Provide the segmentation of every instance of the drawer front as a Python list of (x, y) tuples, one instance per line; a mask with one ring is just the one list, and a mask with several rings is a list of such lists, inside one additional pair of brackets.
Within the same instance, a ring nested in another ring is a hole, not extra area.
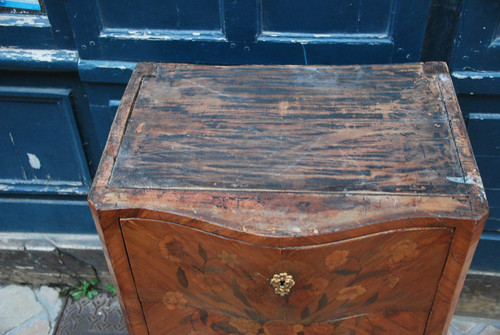
[[(222, 237), (168, 222), (142, 219), (122, 219), (121, 224), (130, 264), (146, 321), (151, 334), (178, 334), (191, 332), (195, 334), (317, 334), (342, 333), (370, 334), (377, 331), (393, 334), (422, 334), (453, 235), (453, 230), (446, 228), (418, 228), (393, 230), (337, 242), (304, 247), (273, 247), (251, 244)], [(279, 295), (269, 282), (274, 276), (285, 272), (291, 276), (276, 284), (284, 286), (284, 290), (294, 282), (288, 294)]]

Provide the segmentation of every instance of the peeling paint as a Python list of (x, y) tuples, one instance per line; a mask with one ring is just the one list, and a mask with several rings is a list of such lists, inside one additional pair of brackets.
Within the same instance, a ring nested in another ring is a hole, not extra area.
[(27, 153), (28, 158), (30, 166), (34, 169), (38, 169), (37, 170), (41, 168), (41, 163), (37, 156), (31, 153)]
[(452, 76), (455, 78), (460, 79), (464, 79), (468, 78), (468, 76), (457, 73), (453, 73)]
[(73, 188), (69, 187), (67, 188), (57, 188), (56, 191), (59, 194), (74, 194), (78, 192), (80, 190), (77, 188)]
[(452, 76), (457, 79), (465, 79), (480, 80), (486, 78), (494, 79), (493, 78), (495, 77), (492, 75), (482, 75), (476, 74), (472, 75), (466, 74), (457, 73), (453, 73)]
[(50, 24), (47, 18), (40, 16), (30, 15), (22, 16), (16, 15), (12, 15), (6, 14), (8, 15), (0, 15), (0, 26), (27, 26), (40, 28), (41, 27), (50, 27)]
[(476, 183), (470, 176), (462, 177), (451, 177), (447, 176), (446, 179), (452, 182), (462, 184), (466, 184), (475, 185)]
[(14, 187), (9, 185), (4, 185), (0, 184), (0, 191), (7, 191), (12, 189)]
[(148, 29), (140, 30), (128, 30), (124, 29), (108, 28), (99, 35), (104, 38), (127, 39), (157, 40), (195, 40), (226, 41), (226, 37), (219, 31), (209, 31), (205, 32), (195, 31), (184, 31), (180, 32), (177, 30), (165, 30), (161, 29), (155, 30)]
[(73, 58), (77, 59), (78, 56), (76, 51), (64, 50), (56, 50), (30, 49), (19, 49), (0, 47), (0, 53), (4, 54), (8, 59), (16, 61), (21, 61), (27, 59), (37, 62), (63, 62), (69, 59)]

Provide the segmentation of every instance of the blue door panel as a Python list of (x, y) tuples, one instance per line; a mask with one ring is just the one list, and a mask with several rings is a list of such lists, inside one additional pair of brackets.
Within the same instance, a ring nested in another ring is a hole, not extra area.
[(468, 132), (476, 159), (482, 178), (490, 208), (490, 214), (485, 226), (485, 231), (500, 231), (500, 142), (500, 114), (492, 113), (469, 113), (468, 128)]
[(89, 100), (91, 113), (91, 114), (99, 146), (101, 154), (106, 143), (106, 142), (111, 125), (124, 92), (126, 85), (95, 83), (89, 82), (85, 84)]
[(62, 6), (60, 1), (54, 0), (43, 0), (46, 13), (32, 14), (13, 14), (4, 12), (0, 12), (0, 33), (2, 46), (31, 49), (75, 49), (74, 41), (69, 22), (64, 6)]
[(221, 30), (220, 10), (218, 0), (177, 0), (123, 1), (96, 0), (95, 4), (102, 16), (101, 21), (104, 29), (109, 28), (152, 29), (176, 29), (199, 30)]
[[(135, 63), (141, 61), (183, 62), (221, 64), (345, 64), (414, 62), (420, 60), (448, 60), (462, 110), (468, 122), (469, 133), (483, 178), (490, 207), (490, 215), (473, 263), (475, 269), (500, 271), (500, 263), (497, 251), (500, 247), (500, 168), (499, 140), (500, 90), (500, 2), (493, 0), (432, 1), (420, 0), (325, 1), (271, 0), (148, 0), (144, 1), (114, 0), (65, 1), (43, 0), (47, 13), (15, 15), (0, 12), (0, 86), (22, 88), (14, 99), (7, 94), (0, 94), (0, 231), (17, 231), (95, 233), (85, 199), (91, 176), (95, 171), (107, 138), (111, 123)], [(42, 91), (47, 87), (54, 87), (55, 97)], [(421, 57), (423, 44), (432, 47)], [(441, 55), (439, 59), (428, 59), (425, 55)]]
[(474, 269), (486, 271), (500, 271), (500, 258), (497, 253), (500, 248), (500, 224), (499, 219), (500, 195), (500, 156), (497, 149), (500, 144), (499, 128), (500, 94), (500, 2), (495, 0), (463, 0), (463, 2), (451, 2), (464, 4), (462, 10), (458, 13), (459, 21), (456, 34), (453, 38), (454, 42), (449, 58), (449, 66), (452, 72), (452, 77), (459, 97), (462, 110), (468, 119), (468, 130), (478, 165), (483, 181), (490, 208), (490, 214), (485, 226), (485, 231), (481, 237), (472, 265)]
[(490, 211), (487, 223), (486, 221), (485, 231), (491, 231), (500, 232), (500, 189), (488, 189), (486, 190), (488, 202), (490, 207)]
[(88, 204), (84, 199), (76, 200), (66, 199), (59, 199), (19, 198), (0, 196), (0, 231), (30, 232), (65, 233), (96, 233), (95, 227), (92, 218)]
[(47, 92), (47, 87), (64, 91), (67, 95), (76, 124), (77, 132), (74, 136), (79, 138), (79, 146), (83, 147), (85, 153), (86, 161), (84, 164), (93, 173), (97, 167), (100, 158), (100, 154), (92, 121), (90, 114), (89, 105), (84, 87), (78, 77), (77, 73), (65, 72), (41, 71), (38, 68), (37, 71), (1, 71), (0, 78), (0, 86), (15, 88), (21, 88), (25, 95), (30, 95), (30, 92), (43, 91)]
[(396, 1), (379, 0), (365, 1), (353, 1), (349, 0), (333, 1), (313, 0), (309, 1), (293, 0), (262, 0), (262, 30), (266, 32), (285, 32), (327, 34), (377, 34), (384, 35), (390, 28), (391, 18)]
[(119, 104), (136, 63), (111, 61), (81, 60), (78, 65), (78, 69), (81, 80), (84, 82), (85, 88), (89, 102), (91, 116), (97, 139), (99, 148), (99, 156), (103, 151), (112, 122)]
[(481, 239), (477, 247), (471, 266), (472, 270), (487, 271), (500, 271), (500, 257), (498, 256), (498, 252), (500, 245), (500, 234), (486, 232), (482, 234)]
[(500, 157), (476, 156), (476, 160), (479, 168), (484, 185), (486, 189), (500, 189), (500, 180), (499, 176), (500, 162)]
[(272, 63), (279, 64), (312, 64), (316, 63), (337, 64), (405, 62), (419, 61), (430, 4), (430, 0), (356, 1), (339, 1), (331, 2), (315, 0), (311, 2), (266, 0), (258, 1), (225, 0), (197, 2), (172, 0), (160, 1), (151, 0), (132, 4), (115, 0), (95, 0), (87, 2), (68, 0), (66, 6), (74, 32), (80, 56), (85, 59), (108, 59), (112, 60), (188, 62), (222, 64)]
[(500, 115), (500, 96), (475, 94), (471, 95), (464, 95), (462, 94), (458, 96), (460, 107), (463, 113), (468, 117), (469, 114), (474, 113), (482, 114), (499, 113)]
[(461, 23), (460, 22), (454, 49), (450, 61), (450, 67), (455, 71), (492, 71), (499, 72), (500, 68), (500, 30), (498, 29), (500, 22), (500, 2), (496, 0), (465, 0)]
[[(0, 182), (2, 193), (14, 193), (65, 194), (84, 195), (88, 190), (90, 183), (90, 177), (74, 118), (69, 98), (70, 90), (52, 89), (41, 89), (10, 87), (0, 87), (0, 113), (2, 121), (0, 125), (1, 143)], [(13, 168), (6, 168), (7, 164), (15, 166), (15, 174)]]
[[(469, 113), (468, 130), (475, 156), (500, 157), (500, 114), (490, 113)], [(500, 110), (500, 104), (496, 107)]]

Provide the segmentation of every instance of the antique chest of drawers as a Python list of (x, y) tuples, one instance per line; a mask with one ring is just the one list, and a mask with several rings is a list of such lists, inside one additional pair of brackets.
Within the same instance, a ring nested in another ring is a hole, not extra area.
[(131, 334), (445, 334), (489, 209), (448, 71), (444, 63), (367, 66), (213, 66), (140, 63), (133, 74), (112, 127), (89, 200)]

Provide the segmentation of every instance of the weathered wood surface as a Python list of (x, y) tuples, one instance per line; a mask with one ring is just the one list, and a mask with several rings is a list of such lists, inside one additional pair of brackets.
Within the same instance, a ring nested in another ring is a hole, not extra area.
[[(449, 78), (446, 68), (436, 63), (397, 66), (329, 67), (239, 67), (212, 67), (191, 65), (142, 63), (136, 71), (137, 78), (125, 97), (110, 135), (110, 139), (90, 199), (97, 199), (100, 209), (133, 208), (156, 209), (240, 231), (264, 235), (307, 235), (339, 230), (371, 222), (409, 217), (469, 217), (479, 219), (486, 214), (486, 206), (481, 181), (462, 124), (462, 120), (452, 87), (442, 84)], [(236, 103), (226, 97), (206, 89), (210, 70), (214, 77), (212, 90), (245, 96), (260, 106), (252, 112), (249, 104)], [(255, 81), (245, 80), (252, 75), (261, 78), (261, 87), (270, 86), (282, 89), (282, 97), (275, 90), (259, 88)], [(308, 97), (291, 97), (292, 89)], [(318, 89), (308, 77), (317, 78)], [(283, 109), (289, 99), (294, 105)], [(197, 78), (186, 79), (192, 71)], [(243, 122), (253, 124), (246, 128)], [(480, 201), (472, 207), (471, 201)], [(241, 92), (233, 93), (237, 86)], [(192, 81), (206, 88), (195, 86)]]
[[(316, 269), (321, 266), (308, 257), (322, 257), (342, 246), (357, 258), (372, 244), (382, 245), (376, 260), (364, 267), (389, 275), (379, 265), (390, 259), (388, 248), (405, 239), (425, 246), (433, 254), (419, 253), (421, 259), (409, 272), (424, 267), (423, 272), (409, 277), (398, 308), (373, 302), (369, 307), (355, 306), (343, 317), (325, 305), (321, 323), (308, 320), (269, 317), (271, 298), (260, 307), (249, 300), (252, 295), (233, 293), (233, 283), (226, 282), (227, 293), (268, 315), (257, 323), (268, 334), (292, 333), (291, 329), (313, 334), (369, 334), (385, 324), (387, 334), (445, 334), (488, 211), (483, 189), (446, 65), (434, 63), (395, 66), (329, 67), (260, 66), (216, 67), (195, 65), (141, 63), (136, 69), (118, 111), (89, 199), (103, 243), (109, 252), (108, 259), (115, 272), (122, 303), (128, 313), (130, 333), (137, 334), (155, 333), (156, 329), (180, 326), (165, 321), (165, 317), (180, 318), (181, 314), (168, 299), (166, 305), (155, 287), (185, 295), (199, 296), (201, 291), (175, 286), (179, 281), (178, 269), (155, 248), (170, 228), (191, 259), (200, 256), (197, 243), (210, 242), (205, 252), (216, 252), (238, 245), (231, 253), (252, 264), (252, 258), (262, 260), (257, 270), (265, 272), (266, 259), (279, 263), (295, 255)], [(189, 322), (178, 328), (212, 324), (211, 330), (218, 334), (253, 332), (243, 327), (257, 326), (255, 313), (250, 315), (236, 302), (230, 312), (243, 317), (230, 323), (236, 316), (201, 305), (204, 299), (185, 299), (198, 302)], [(362, 285), (373, 295), (390, 296), (376, 279), (367, 275)], [(188, 281), (196, 269), (184, 259), (181, 266)], [(330, 280), (346, 288), (353, 287), (339, 276)], [(245, 290), (258, 282), (242, 275)], [(339, 289), (327, 286), (326, 293), (334, 299)], [(304, 300), (314, 304), (321, 296)], [(354, 315), (357, 308), (366, 314)], [(425, 285), (417, 298), (419, 285)], [(329, 325), (328, 319), (338, 320)]]
[[(184, 334), (194, 330), (207, 334), (217, 334), (217, 325), (237, 323), (246, 318), (255, 328), (253, 334), (270, 324), (285, 320), (296, 327), (329, 326), (333, 329), (335, 324), (344, 319), (362, 315), (368, 318), (388, 312), (428, 312), (431, 308), (453, 233), (452, 228), (410, 228), (386, 231), (365, 236), (316, 246), (273, 248), (228, 239), (164, 221), (137, 219), (121, 219), (122, 230), (139, 296), (151, 334)], [(269, 282), (271, 276), (285, 271), (294, 277), (295, 284), (286, 298), (276, 295)], [(203, 326), (192, 326), (191, 321), (197, 318), (194, 314), (210, 315)], [(388, 333), (389, 330), (380, 325), (378, 331)]]
[(435, 76), (424, 74), (420, 65), (397, 67), (267, 67), (265, 71), (258, 67), (207, 67), (178, 65), (172, 68), (160, 68), (156, 77), (145, 78), (134, 106), (114, 168), (109, 186), (145, 189), (199, 189), (288, 192), (373, 192), (447, 194), (464, 195), (463, 175), (449, 127), (446, 111), (441, 100), (434, 98), (440, 94)]

